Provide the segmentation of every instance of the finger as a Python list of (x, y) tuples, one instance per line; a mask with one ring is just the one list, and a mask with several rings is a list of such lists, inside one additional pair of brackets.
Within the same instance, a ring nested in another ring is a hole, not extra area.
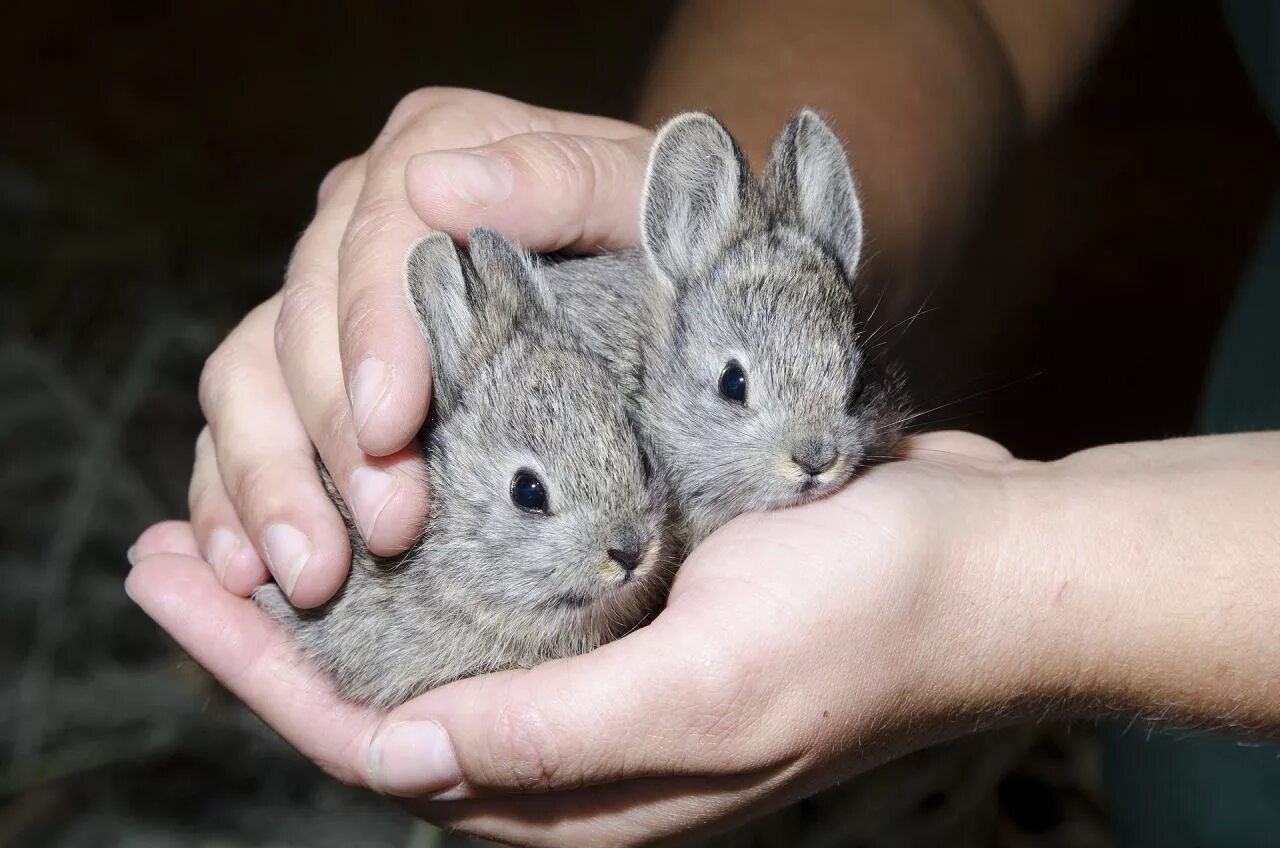
[(234, 596), (221, 588), (211, 570), (198, 559), (166, 553), (139, 559), (125, 583), (127, 594), (196, 660), (300, 752), (341, 780), (358, 783), (363, 779), (363, 764), (352, 755), (365, 749), (379, 716), (339, 698), (327, 679), (299, 657), (284, 631), (251, 601)]
[(733, 759), (722, 755), (728, 740), (752, 736), (756, 717), (766, 714), (771, 694), (754, 686), (752, 676), (708, 637), (680, 625), (681, 619), (664, 614), (652, 625), (584, 656), (545, 664), (528, 671), (509, 672), (460, 681), (415, 699), (392, 712), (381, 726), (368, 754), (370, 784), (388, 793), (449, 799), (497, 793), (540, 793), (650, 776), (737, 774), (773, 767), (775, 754), (767, 746), (754, 753), (744, 744)]
[(246, 597), (256, 588), (271, 579), (267, 567), (255, 550), (227, 494), (218, 470), (214, 445), (210, 431), (206, 426), (197, 437), (194, 467), (188, 495), (189, 511), (191, 518), (189, 533), (194, 535), (200, 556), (211, 566), (222, 585), (235, 594)]
[(405, 165), (412, 156), (423, 151), (477, 147), (511, 134), (575, 127), (577, 132), (612, 137), (628, 130), (622, 122), (539, 109), (498, 96), (455, 89), (425, 89), (410, 94), (395, 108), (386, 128), (370, 152), (361, 190), (341, 243), (339, 288), (340, 352), (359, 443), (368, 454), (385, 455), (404, 447), (419, 429), (428, 409), (430, 372), (427, 347), (403, 295), (402, 267), (405, 250), (429, 229), (406, 200)]
[(298, 419), (275, 359), (272, 338), (279, 298), (273, 298), (252, 311), (208, 360), (200, 380), (200, 400), (212, 437), (218, 474), (247, 535), (281, 587), (296, 605), (310, 608), (330, 599), (344, 580), (350, 560), (350, 548), (346, 528), (322, 484), (315, 465), (312, 444)]
[(172, 520), (153, 524), (142, 533), (130, 550), (130, 560), (135, 561), (160, 553), (171, 553), (189, 556), (200, 556), (199, 550), (188, 522)]
[(547, 252), (556, 250), (595, 251), (632, 247), (638, 242), (640, 198), (652, 135), (640, 132), (619, 139), (541, 132), (512, 136), (480, 148), (419, 153), (408, 162), (405, 177), (407, 195), (418, 216), (431, 227), (462, 241), (474, 226), (491, 227), (531, 250)]
[(371, 551), (387, 556), (402, 552), (416, 539), (423, 525), (427, 504), (425, 468), (416, 444), (383, 457), (370, 457), (360, 449), (343, 380), (338, 344), (337, 248), (363, 182), (358, 161), (335, 170), (326, 181), (316, 216), (300, 240), (291, 259), (275, 333), (276, 356), (301, 423), (341, 493)]
[(949, 455), (998, 463), (1007, 461), (1013, 458), (1012, 453), (1002, 445), (988, 438), (967, 431), (952, 430), (927, 433), (912, 436), (906, 442), (905, 455), (909, 458), (921, 458), (937, 460), (942, 456)]

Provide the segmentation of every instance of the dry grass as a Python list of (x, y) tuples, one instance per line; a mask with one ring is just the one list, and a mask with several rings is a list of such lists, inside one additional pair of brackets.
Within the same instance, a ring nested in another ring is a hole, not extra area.
[(388, 802), (328, 781), (194, 666), (124, 595), (125, 550), (144, 526), (158, 518), (185, 515), (185, 484), (199, 419), (193, 386), (204, 358), (246, 304), (278, 283), (281, 255), (249, 253), (215, 237), (191, 247), (189, 219), (169, 221), (137, 210), (158, 208), (139, 201), (136, 175), (121, 174), (68, 139), (58, 139), (55, 155), (38, 166), (0, 158), (0, 268), (5, 304), (0, 376), (0, 681), (0, 845), (424, 845), (436, 838)]

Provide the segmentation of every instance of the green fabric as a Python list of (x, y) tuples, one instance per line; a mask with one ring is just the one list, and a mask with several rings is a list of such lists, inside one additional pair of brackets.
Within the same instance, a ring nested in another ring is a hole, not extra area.
[(1280, 201), (1274, 205), (1263, 244), (1230, 309), (1219, 340), (1203, 398), (1199, 424), (1202, 433), (1219, 433), (1280, 428), (1280, 206)]
[(1274, 746), (1252, 747), (1222, 736), (1163, 733), (1148, 737), (1146, 730), (1136, 725), (1127, 732), (1118, 727), (1109, 732), (1104, 748), (1103, 767), (1118, 846), (1129, 848), (1273, 848), (1280, 844), (1280, 750)]
[[(1280, 845), (1280, 745), (1248, 745), (1236, 737), (1168, 732), (1150, 734), (1144, 729), (1115, 727), (1104, 734), (1103, 771), (1119, 847), (1130, 848), (1274, 848)], [(1238, 291), (1222, 330), (1205, 388), (1198, 426), (1203, 433), (1218, 433), (1280, 428), (1280, 200), (1275, 204), (1255, 258)], [(1280, 128), (1280, 4), (1264, 0), (1228, 0), (1223, 4), (1242, 58), (1275, 125)]]
[[(1137, 725), (1133, 729), (1111, 728), (1104, 734), (1104, 779), (1120, 848), (1271, 848), (1280, 847), (1280, 745), (1250, 746), (1233, 737), (1169, 732), (1149, 733)], [(1280, 206), (1277, 202), (1270, 221), (1269, 234), (1227, 317), (1208, 379), (1200, 417), (1200, 428), (1205, 434), (1280, 428)]]

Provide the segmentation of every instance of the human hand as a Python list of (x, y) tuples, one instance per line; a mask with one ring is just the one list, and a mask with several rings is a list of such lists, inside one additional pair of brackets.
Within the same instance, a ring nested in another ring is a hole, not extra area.
[(202, 561), (186, 524), (159, 525), (139, 540), (128, 585), (131, 596), (186, 649), (286, 739), (333, 776), (398, 796), (424, 818), (494, 838), (534, 845), (623, 845), (723, 826), (957, 731), (1026, 695), (1027, 627), (1007, 609), (1037, 609), (999, 569), (985, 569), (983, 540), (1011, 537), (1006, 481), (1039, 465), (1014, 461), (1000, 446), (968, 434), (942, 433), (913, 439), (908, 460), (876, 467), (835, 496), (798, 508), (742, 517), (723, 528), (692, 554), (676, 578), (667, 607), (652, 624), (588, 655), (463, 681), (435, 690), (384, 714), (339, 700), (329, 682), (297, 656), (286, 634), (253, 604), (224, 592)]
[(614, 120), (539, 108), (485, 93), (453, 89), (421, 89), (402, 99), (369, 151), (334, 168), (320, 186), (316, 214), (293, 252), (282, 291), (252, 311), (209, 358), (200, 383), (200, 400), (208, 425), (198, 440), (189, 498), (194, 542), (225, 588), (245, 596), (272, 575), (297, 606), (313, 607), (329, 599), (345, 578), (351, 554), (346, 529), (321, 484), (312, 457), (320, 454), (374, 553), (388, 556), (406, 549), (421, 528), (427, 499), (424, 465), (411, 442), (425, 418), (431, 393), (428, 349), (402, 294), (402, 257), (410, 244), (429, 230), (440, 230), (462, 241), (473, 226), (488, 226), (532, 250), (596, 250), (630, 246), (637, 237), (638, 202), (651, 135), (640, 127)]

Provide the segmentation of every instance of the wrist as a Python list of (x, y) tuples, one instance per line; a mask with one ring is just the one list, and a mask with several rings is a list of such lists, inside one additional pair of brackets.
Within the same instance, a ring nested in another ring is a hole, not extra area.
[(1003, 508), (986, 522), (977, 522), (956, 574), (983, 619), (979, 671), (985, 683), (978, 697), (1005, 715), (1051, 715), (1062, 718), (1115, 711), (1192, 722), (1232, 716), (1232, 722), (1259, 725), (1275, 719), (1280, 698), (1280, 660), (1274, 647), (1274, 622), (1280, 611), (1280, 570), (1274, 545), (1276, 460), (1263, 458), (1276, 439), (1258, 436), (1177, 440), (1096, 448), (1047, 464), (1011, 463), (1000, 477)]
[(930, 591), (934, 600), (927, 650), (933, 661), (925, 665), (941, 709), (960, 727), (971, 728), (1013, 720), (1044, 709), (1046, 704), (1070, 702), (1072, 687), (1083, 686), (1088, 675), (1073, 651), (1063, 650), (1061, 638), (1066, 619), (1055, 610), (1066, 572), (1063, 550), (1057, 540), (1065, 534), (1058, 524), (1063, 518), (1057, 468), (1045, 463), (1011, 460), (991, 466), (977, 480), (967, 480), (947, 504), (930, 507), (938, 586)]

